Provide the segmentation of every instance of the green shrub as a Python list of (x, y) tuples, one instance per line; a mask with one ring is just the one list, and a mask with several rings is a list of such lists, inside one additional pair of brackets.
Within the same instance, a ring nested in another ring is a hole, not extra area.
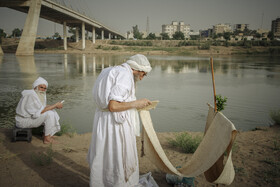
[(107, 46), (108, 47), (102, 47), (103, 50), (111, 50), (111, 47)]
[(194, 153), (197, 148), (199, 145), (202, 139), (202, 137), (201, 136), (197, 136), (193, 137), (186, 132), (185, 133), (181, 133), (175, 137), (175, 141), (174, 139), (169, 140), (169, 144), (173, 146), (175, 146), (181, 149), (183, 152), (188, 153)]
[(54, 135), (61, 136), (64, 134), (66, 134), (70, 136), (71, 137), (73, 136), (76, 131), (69, 123), (65, 123), (65, 121), (61, 126), (61, 130)]
[(244, 42), (243, 46), (246, 48), (251, 48), (252, 46), (252, 42), (250, 41), (244, 40)]
[(120, 50), (121, 48), (117, 46), (113, 46), (112, 49), (113, 50)]
[(267, 163), (265, 164), (269, 164), (267, 165), (271, 167), (264, 167), (266, 168), (270, 168), (263, 171), (263, 175), (266, 182), (273, 182), (275, 179), (280, 177), (280, 163), (279, 161), (275, 161), (269, 158), (264, 159), (266, 160), (262, 160), (262, 162)]
[(280, 110), (275, 110), (277, 111), (272, 111), (270, 112), (270, 116), (275, 123), (276, 124), (280, 125)]
[(43, 166), (49, 165), (53, 160), (54, 151), (52, 149), (52, 144), (48, 147), (47, 151), (42, 153), (40, 152), (36, 154), (32, 154), (31, 159), (32, 157), (32, 159), (35, 163), (36, 165)]
[(225, 96), (223, 99), (221, 95), (216, 95), (216, 101), (217, 107), (217, 111), (221, 111), (224, 110), (224, 109), (226, 105), (227, 99)]
[(103, 46), (99, 45), (95, 48), (98, 49), (102, 49), (102, 47)]
[(39, 43), (35, 43), (35, 47), (33, 48), (38, 49), (45, 49), (47, 47)]
[(202, 45), (198, 47), (198, 49), (203, 50), (209, 50), (210, 48), (210, 43), (203, 43), (205, 44), (200, 44)]

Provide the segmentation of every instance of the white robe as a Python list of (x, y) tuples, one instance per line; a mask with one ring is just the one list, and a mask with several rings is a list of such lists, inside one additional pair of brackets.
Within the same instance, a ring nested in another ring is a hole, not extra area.
[(87, 159), (90, 167), (90, 186), (97, 187), (128, 187), (137, 185), (139, 181), (139, 173), (137, 152), (134, 122), (139, 124), (139, 119), (136, 117), (138, 114), (136, 109), (119, 112), (108, 112), (108, 105), (111, 99), (122, 102), (127, 102), (136, 100), (133, 73), (129, 65), (125, 63), (115, 67), (111, 67), (104, 69), (96, 80), (93, 90), (93, 96), (97, 106), (94, 118), (91, 144), (90, 145)]
[[(56, 132), (60, 131), (59, 117), (56, 111), (52, 110), (45, 112), (41, 114), (42, 110), (46, 107), (46, 102), (44, 103), (42, 104), (38, 96), (34, 90), (30, 90), (25, 90), (22, 92), (22, 96), (17, 106), (16, 111), (16, 126), (20, 128), (33, 128), (41, 126), (39, 125), (44, 125), (44, 132), (46, 136), (49, 135), (53, 136)], [(45, 100), (46, 101), (46, 97)]]

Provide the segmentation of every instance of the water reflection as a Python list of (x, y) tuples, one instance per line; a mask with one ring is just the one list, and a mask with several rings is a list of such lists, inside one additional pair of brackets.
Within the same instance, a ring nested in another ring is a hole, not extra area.
[[(107, 55), (41, 54), (37, 54), (33, 57), (16, 57), (11, 54), (5, 54), (0, 60), (0, 87), (1, 95), (0, 102), (1, 120), (0, 125), (13, 124), (15, 107), (20, 97), (20, 92), (24, 89), (30, 89), (34, 80), (39, 76), (46, 78), (50, 86), (47, 95), (49, 103), (65, 100), (63, 110), (58, 110), (62, 123), (70, 123), (81, 133), (91, 131), (95, 107), (92, 98), (92, 89), (95, 79), (104, 68), (121, 64), (130, 56), (126, 55)], [(206, 102), (212, 103), (213, 96), (209, 58), (205, 57), (165, 56), (148, 56), (153, 69), (146, 78), (137, 85), (137, 97), (160, 101), (157, 109), (151, 112), (156, 131), (180, 131), (184, 130), (203, 131), (207, 112)], [(257, 126), (269, 124), (269, 112), (273, 109), (277, 109), (280, 105), (279, 97), (280, 91), (280, 57), (220, 57), (214, 59), (214, 68), (217, 94), (221, 94), (228, 97), (228, 104), (224, 114), (234, 122), (238, 129), (248, 130)]]
[(3, 55), (0, 55), (0, 67), (1, 69), (1, 65), (3, 60)]
[(64, 74), (67, 75), (67, 71), (68, 61), (68, 54), (64, 54)]
[(21, 76), (22, 77), (29, 77), (27, 78), (22, 78), (21, 80), (23, 84), (26, 88), (32, 88), (30, 87), (33, 83), (35, 79), (36, 80), (38, 77), (37, 69), (36, 66), (34, 56), (16, 56), (17, 61), (19, 65)]

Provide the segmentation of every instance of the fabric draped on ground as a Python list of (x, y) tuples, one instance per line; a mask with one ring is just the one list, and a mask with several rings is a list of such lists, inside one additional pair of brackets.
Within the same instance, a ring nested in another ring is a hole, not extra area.
[(213, 107), (209, 105), (209, 109), (204, 136), (199, 146), (188, 162), (179, 169), (177, 170), (168, 159), (161, 146), (153, 126), (149, 110), (140, 110), (140, 116), (143, 126), (142, 137), (144, 141), (144, 149), (145, 153), (149, 158), (158, 168), (167, 173), (188, 177), (195, 177), (203, 173), (204, 173), (206, 178), (209, 182), (228, 185), (232, 183), (235, 175), (234, 169), (231, 158), (231, 148), (237, 132), (233, 124), (220, 112), (215, 112)]

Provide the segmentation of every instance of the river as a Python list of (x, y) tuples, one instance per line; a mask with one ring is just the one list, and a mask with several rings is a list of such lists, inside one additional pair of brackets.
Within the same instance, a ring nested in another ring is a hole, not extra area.
[[(19, 57), (12, 54), (6, 54), (0, 57), (0, 121), (0, 128), (11, 128), (15, 122), (14, 118), (16, 106), (24, 89), (31, 89), (33, 81), (39, 76), (43, 77), (50, 83), (47, 92), (48, 105), (65, 99), (64, 108), (58, 111), (61, 124), (70, 124), (79, 133), (91, 132), (95, 108), (92, 96), (92, 88), (95, 81), (102, 69), (123, 63), (129, 56), (125, 55), (61, 54), (37, 54), (27, 57)], [(150, 112), (156, 132), (191, 131), (203, 131), (205, 124), (208, 108), (207, 103), (213, 104), (213, 92), (210, 63), (208, 57), (181, 56), (161, 56), (147, 56), (151, 63), (153, 70), (141, 81), (136, 85), (137, 98), (147, 98), (151, 100), (159, 100), (158, 107)], [(280, 57), (262, 56), (225, 56), (214, 58), (214, 69), (216, 88), (216, 93), (228, 98), (227, 104), (223, 112), (235, 125), (238, 130), (247, 131), (259, 126), (268, 126), (273, 124), (270, 115), (271, 111), (280, 109)]]

